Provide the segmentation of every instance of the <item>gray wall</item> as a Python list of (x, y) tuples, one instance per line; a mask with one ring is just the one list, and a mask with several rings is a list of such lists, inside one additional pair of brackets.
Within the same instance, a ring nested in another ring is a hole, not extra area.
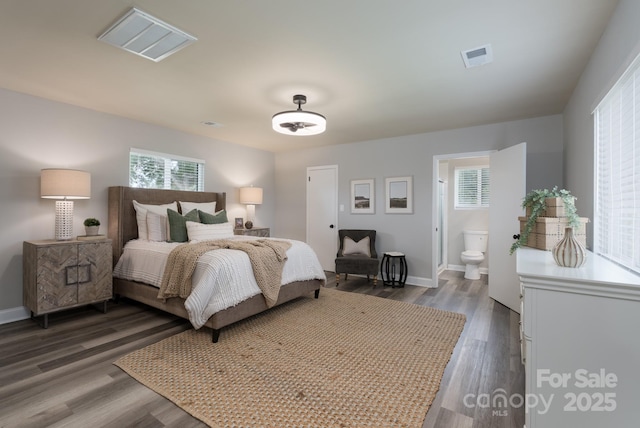
[[(640, 15), (640, 0), (620, 0), (618, 5), (577, 86), (564, 112), (565, 148), (565, 178), (566, 186), (577, 198), (576, 204), (579, 215), (593, 219), (594, 207), (594, 126), (592, 112), (599, 102), (640, 52), (640, 26), (638, 22)], [(588, 223), (587, 246), (592, 249), (593, 223)]]
[[(411, 276), (422, 278), (424, 283), (430, 283), (431, 274), (432, 176), (433, 156), (456, 153), (477, 152), (502, 149), (523, 142), (527, 142), (527, 186), (537, 187), (562, 186), (562, 116), (555, 115), (530, 119), (394, 138), (279, 153), (275, 157), (278, 214), (273, 227), (277, 236), (304, 240), (306, 232), (306, 191), (305, 180), (307, 167), (336, 164), (339, 168), (339, 204), (345, 204), (345, 211), (339, 213), (338, 224), (340, 228), (366, 228), (376, 229), (379, 235), (377, 250), (382, 251), (400, 250), (406, 254)], [(402, 176), (413, 175), (414, 203), (414, 214), (384, 214), (384, 177)], [(349, 208), (350, 179), (375, 178), (376, 210), (375, 215), (350, 215)]]
[(128, 184), (128, 151), (132, 147), (197, 158), (205, 160), (205, 190), (226, 192), (230, 217), (246, 217), (246, 207), (238, 203), (238, 187), (253, 184), (264, 188), (264, 204), (256, 207), (256, 225), (273, 225), (276, 198), (275, 191), (274, 157), (272, 153), (187, 134), (143, 123), (0, 89), (0, 188), (2, 236), (0, 243), (0, 319), (11, 319), (14, 314), (11, 309), (22, 307), (22, 242), (26, 240), (54, 238), (54, 201), (40, 199), (40, 169), (52, 167), (85, 169), (92, 174), (92, 196), (90, 200), (75, 201), (74, 220), (74, 235), (84, 234), (82, 222), (85, 217), (96, 217), (102, 221), (101, 232), (105, 233), (107, 225), (107, 187)]

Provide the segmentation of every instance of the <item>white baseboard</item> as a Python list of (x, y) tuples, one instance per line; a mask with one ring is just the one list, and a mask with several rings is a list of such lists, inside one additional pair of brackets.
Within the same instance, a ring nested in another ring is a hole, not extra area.
[[(467, 266), (463, 265), (456, 265), (448, 264), (446, 270), (465, 272)], [(484, 267), (480, 267), (479, 270), (480, 274), (484, 274), (487, 275), (488, 273), (488, 268)]]
[[(430, 288), (435, 288), (433, 282), (431, 278), (427, 278), (412, 276), (408, 276), (404, 284)], [(349, 274), (349, 276), (354, 276), (366, 278), (366, 275), (353, 274)], [(383, 282), (379, 274), (377, 277), (379, 283)], [(344, 280), (344, 274), (341, 274), (341, 280)]]
[(27, 308), (22, 306), (23, 307), (9, 308), (11, 309), (0, 310), (0, 324), (4, 324), (26, 319), (30, 318), (30, 312)]
[(429, 288), (436, 288), (433, 283), (432, 279), (430, 278), (417, 277), (413, 276), (408, 276), (406, 282), (406, 284)]

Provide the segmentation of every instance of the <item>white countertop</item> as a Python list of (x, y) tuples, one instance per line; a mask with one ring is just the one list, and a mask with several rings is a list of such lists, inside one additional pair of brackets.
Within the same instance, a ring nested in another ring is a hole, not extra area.
[(587, 253), (587, 260), (583, 267), (571, 268), (558, 266), (554, 260), (551, 251), (546, 251), (523, 247), (516, 251), (518, 275), (529, 278), (550, 279), (562, 278), (563, 282), (573, 282), (585, 285), (593, 284), (627, 288), (636, 288), (640, 293), (640, 275), (635, 274), (600, 256), (589, 251)]

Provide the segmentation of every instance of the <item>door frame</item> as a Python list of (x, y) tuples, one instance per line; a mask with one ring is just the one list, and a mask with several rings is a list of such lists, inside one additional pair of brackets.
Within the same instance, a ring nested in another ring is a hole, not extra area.
[(438, 170), (440, 161), (462, 158), (479, 157), (486, 157), (497, 150), (484, 150), (486, 151), (470, 152), (454, 153), (438, 155), (433, 155), (432, 176), (432, 207), (431, 248), (432, 256), (432, 288), (438, 288), (438, 250), (437, 233), (436, 229), (438, 228), (438, 212), (440, 205), (438, 194), (438, 187), (439, 177)]
[(448, 206), (449, 196), (448, 187), (449, 183), (448, 180), (443, 180), (438, 177), (438, 188), (441, 184), (444, 189), (443, 192), (442, 201), (444, 206), (440, 206), (440, 189), (437, 195), (438, 199), (437, 206), (439, 209), (437, 213), (438, 217), (442, 216), (442, 220), (441, 225), (436, 220), (436, 224), (441, 226), (440, 232), (436, 236), (437, 239), (439, 235), (442, 242), (442, 248), (438, 252), (442, 251), (442, 265), (438, 265), (437, 268), (439, 273), (446, 269), (448, 262), (448, 242), (445, 238), (446, 234), (448, 235)]

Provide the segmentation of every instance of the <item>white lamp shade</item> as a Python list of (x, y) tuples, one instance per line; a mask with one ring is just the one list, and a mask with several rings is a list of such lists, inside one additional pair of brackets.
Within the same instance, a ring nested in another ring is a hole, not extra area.
[(91, 195), (91, 177), (89, 172), (69, 169), (41, 169), (41, 197), (49, 199), (89, 199)]
[(244, 187), (240, 189), (240, 203), (245, 204), (254, 205), (263, 204), (263, 189), (258, 187)]

